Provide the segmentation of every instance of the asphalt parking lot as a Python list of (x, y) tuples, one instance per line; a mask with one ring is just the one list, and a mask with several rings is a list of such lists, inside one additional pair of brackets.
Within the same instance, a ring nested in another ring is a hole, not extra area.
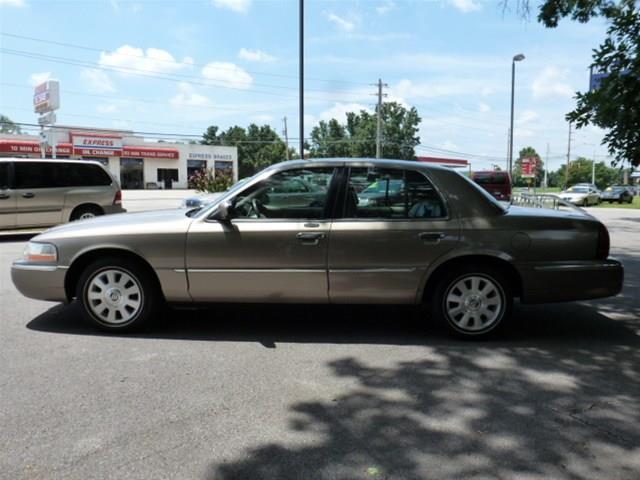
[(514, 324), (499, 338), (479, 343), (450, 339), (443, 330), (427, 322), (420, 311), (408, 308), (227, 306), (205, 311), (167, 313), (147, 334), (132, 336), (104, 336), (83, 325), (75, 307), (24, 299), (11, 284), (9, 266), (19, 256), (27, 238), (4, 237), (0, 244), (0, 479), (440, 479), (493, 478), (544, 479), (640, 479), (640, 210), (591, 210), (611, 229), (612, 255), (622, 260), (626, 270), (625, 290), (619, 297), (590, 302), (537, 306), (516, 306)]

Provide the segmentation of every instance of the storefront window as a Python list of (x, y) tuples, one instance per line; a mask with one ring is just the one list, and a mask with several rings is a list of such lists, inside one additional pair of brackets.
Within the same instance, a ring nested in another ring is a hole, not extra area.
[(159, 168), (157, 171), (157, 179), (159, 184), (165, 189), (172, 189), (173, 185), (173, 182), (178, 182), (179, 180), (178, 173), (178, 169), (169, 169)]
[(127, 158), (120, 158), (120, 178), (121, 188), (126, 189), (144, 189), (144, 183), (143, 172), (144, 166), (143, 159)]
[(187, 163), (187, 175), (188, 179), (190, 178), (198, 172), (206, 169), (206, 161), (204, 160), (188, 160)]
[(215, 174), (221, 173), (229, 175), (232, 175), (233, 171), (233, 163), (229, 161), (215, 161), (214, 166)]

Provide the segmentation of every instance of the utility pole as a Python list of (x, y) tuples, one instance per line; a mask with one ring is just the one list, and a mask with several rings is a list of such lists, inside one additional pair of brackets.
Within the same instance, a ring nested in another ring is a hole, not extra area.
[(304, 0), (299, 0), (299, 138), (300, 158), (304, 160)]
[(572, 124), (573, 123), (569, 122), (568, 146), (567, 157), (567, 162), (565, 172), (565, 189), (568, 188), (569, 171), (570, 163), (571, 140), (572, 128)]
[(544, 170), (544, 189), (546, 190), (548, 187), (548, 178), (547, 174), (549, 167), (549, 152), (550, 148), (549, 143), (547, 143), (546, 154), (546, 159)]
[(382, 151), (381, 149), (382, 133), (382, 119), (381, 115), (382, 103), (382, 98), (388, 95), (382, 91), (383, 87), (388, 87), (388, 84), (384, 83), (379, 78), (377, 85), (378, 89), (377, 94), (378, 99), (377, 108), (377, 123), (376, 146), (376, 158), (380, 160)]
[(596, 156), (595, 151), (593, 155), (592, 166), (592, 184), (595, 185), (595, 170)]
[(283, 119), (284, 125), (284, 131), (283, 131), (285, 139), (286, 151), (286, 159), (290, 161), (289, 148), (288, 135), (287, 122), (287, 118), (286, 115)]
[(506, 162), (506, 166), (505, 171), (509, 172), (509, 175), (511, 175), (510, 169), (509, 167), (509, 163), (510, 157), (509, 159), (510, 151), (510, 137), (511, 133), (509, 128), (507, 131), (507, 149)]

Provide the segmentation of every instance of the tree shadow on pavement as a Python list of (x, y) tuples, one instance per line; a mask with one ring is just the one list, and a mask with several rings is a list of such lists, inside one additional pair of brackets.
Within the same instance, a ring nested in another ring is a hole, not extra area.
[(337, 358), (326, 365), (335, 376), (349, 380), (349, 387), (333, 398), (325, 397), (291, 404), (287, 441), (273, 441), (249, 447), (234, 459), (211, 464), (205, 478), (212, 480), (247, 479), (462, 479), (470, 478), (605, 479), (640, 479), (640, 343), (637, 336), (622, 335), (623, 331), (595, 332), (600, 338), (572, 340), (560, 332), (560, 338), (553, 341), (543, 338), (554, 329), (547, 324), (536, 340), (510, 342), (444, 344), (439, 341), (428, 342), (417, 359), (383, 366), (365, 362), (353, 357)]

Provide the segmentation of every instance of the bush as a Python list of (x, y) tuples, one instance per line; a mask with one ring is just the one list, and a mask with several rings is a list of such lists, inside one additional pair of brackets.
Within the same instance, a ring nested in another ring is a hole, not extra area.
[(233, 183), (233, 179), (230, 172), (219, 171), (216, 175), (212, 169), (204, 169), (197, 172), (188, 179), (189, 187), (195, 189), (199, 192), (223, 192), (229, 189)]

